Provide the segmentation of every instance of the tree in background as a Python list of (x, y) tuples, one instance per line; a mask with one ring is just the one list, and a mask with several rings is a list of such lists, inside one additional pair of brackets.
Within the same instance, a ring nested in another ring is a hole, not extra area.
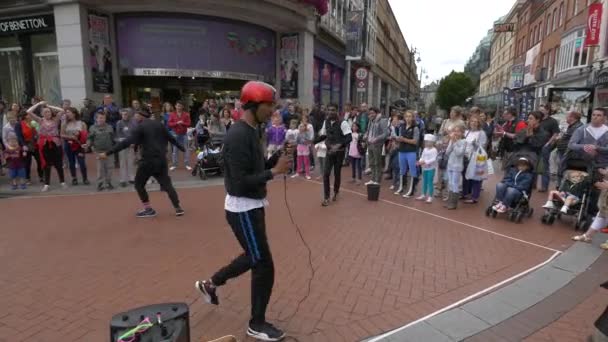
[(439, 84), (436, 95), (436, 103), (440, 108), (448, 110), (453, 106), (464, 105), (466, 100), (470, 97), (474, 95), (476, 87), (470, 77), (465, 74), (466, 73), (452, 71), (450, 74), (442, 79)]

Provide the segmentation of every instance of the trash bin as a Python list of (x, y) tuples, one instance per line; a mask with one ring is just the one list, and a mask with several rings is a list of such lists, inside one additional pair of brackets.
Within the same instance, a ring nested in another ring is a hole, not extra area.
[(380, 185), (378, 184), (371, 184), (367, 185), (367, 190), (368, 200), (371, 201), (377, 201), (379, 200), (380, 190)]

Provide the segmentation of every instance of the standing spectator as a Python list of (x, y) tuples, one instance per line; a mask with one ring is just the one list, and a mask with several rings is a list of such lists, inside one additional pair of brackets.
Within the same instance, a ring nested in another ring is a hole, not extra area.
[(25, 112), (20, 114), (20, 119), (15, 127), (15, 131), (20, 145), (27, 153), (25, 157), (25, 164), (26, 180), (29, 186), (31, 183), (31, 173), (32, 159), (36, 159), (36, 164), (37, 172), (40, 183), (43, 183), (43, 170), (41, 164), (40, 157), (36, 142), (38, 134), (37, 129), (33, 124), (36, 121), (33, 121), (28, 113)]
[[(231, 114), (233, 122), (235, 122), (240, 121), (243, 114), (243, 112), (240, 101), (239, 100), (235, 100), (234, 104), (234, 108), (231, 110)], [(228, 125), (227, 128), (228, 130)]]
[(341, 183), (341, 168), (345, 155), (345, 150), (352, 139), (351, 129), (347, 122), (339, 119), (338, 114), (338, 106), (334, 104), (330, 104), (327, 109), (328, 115), (320, 131), (319, 141), (325, 140), (328, 151), (325, 168), (323, 171), (323, 177), (324, 199), (322, 203), (324, 207), (329, 206), (330, 192), (330, 175), (333, 169), (334, 175), (334, 192), (333, 201), (337, 201)]
[[(114, 130), (116, 128), (116, 124), (120, 119), (120, 115), (118, 106), (113, 102), (113, 98), (111, 94), (106, 94), (103, 98), (102, 105), (97, 108), (96, 113), (102, 112), (106, 112), (106, 122), (110, 124)], [(118, 154), (114, 154), (114, 165), (117, 169), (119, 166), (119, 159)], [(93, 118), (93, 123), (97, 122), (95, 114)]]
[(458, 124), (451, 129), (449, 145), (447, 149), (446, 154), (448, 157), (447, 169), (448, 179), (448, 187), (449, 193), (446, 207), (450, 210), (456, 209), (459, 198), (459, 189), (461, 174), (464, 168), (464, 157), (466, 149), (466, 142), (463, 138), (463, 128)]
[(291, 120), (295, 119), (297, 118), (295, 105), (289, 103), (286, 108), (286, 109), (281, 112), (283, 122), (286, 126), (290, 124)]
[(540, 129), (545, 131), (550, 138), (542, 148), (541, 157), (542, 162), (540, 163), (544, 167), (540, 170), (541, 178), (541, 188), (538, 192), (546, 192), (548, 189), (550, 181), (550, 157), (552, 152), (555, 147), (555, 143), (559, 137), (560, 130), (558, 121), (551, 116), (550, 108), (545, 105), (540, 106), (540, 112), (544, 115), (540, 123)]
[(371, 108), (369, 114), (370, 124), (366, 136), (371, 172), (371, 181), (365, 184), (367, 185), (372, 184), (380, 184), (382, 174), (383, 164), (382, 149), (389, 135), (389, 125), (388, 120), (383, 118), (378, 108)]
[(212, 145), (214, 146), (218, 146), (222, 144), (227, 131), (225, 126), (221, 122), (218, 114), (212, 115), (209, 121), (208, 128)]
[(61, 128), (61, 136), (64, 141), (64, 148), (68, 162), (70, 172), (72, 179), (72, 185), (78, 185), (76, 170), (76, 163), (78, 163), (83, 181), (83, 185), (89, 185), (84, 150), (81, 146), (87, 142), (87, 127), (85, 123), (80, 120), (80, 116), (76, 108), (71, 107), (65, 108), (66, 119)]
[(455, 106), (451, 108), (451, 109), (449, 118), (444, 120), (439, 130), (439, 135), (442, 137), (449, 137), (451, 133), (455, 127), (460, 127), (463, 132), (465, 129), (465, 124), (463, 118), (463, 110), (460, 106)]
[(432, 203), (433, 197), (435, 170), (437, 167), (437, 157), (438, 153), (436, 148), (434, 147), (435, 137), (433, 134), (425, 134), (424, 143), (425, 143), (425, 147), (418, 162), (422, 169), (423, 187), (421, 194), (416, 200), (426, 200), (427, 203)]
[[(185, 168), (189, 171), (193, 169), (189, 166), (190, 152), (188, 148), (187, 129), (191, 124), (189, 113), (185, 112), (183, 103), (179, 100), (176, 104), (176, 111), (170, 114), (169, 126), (172, 130), (179, 145), (183, 146), (185, 148), (184, 157)], [(171, 171), (176, 170), (178, 163), (178, 147), (174, 146), (173, 151)]]
[(297, 166), (293, 176), (291, 177), (293, 178), (297, 177), (300, 172), (305, 175), (306, 179), (310, 180), (310, 147), (311, 142), (310, 137), (306, 124), (301, 123), (298, 129), (296, 149), (297, 157)]
[[(364, 134), (367, 132), (369, 117), (368, 104), (366, 103), (361, 103), (359, 112), (357, 122), (361, 130), (361, 133)], [(379, 111), (377, 112), (381, 114)]]
[(494, 134), (495, 125), (494, 124), (493, 114), (491, 113), (481, 112), (479, 116), (480, 121), (482, 126), (482, 129), (487, 137), (487, 141), (486, 146), (483, 146), (489, 156), (493, 155), (492, 154), (492, 138)]
[[(134, 184), (135, 174), (135, 154), (134, 147), (131, 146), (119, 152), (120, 176), (120, 186), (124, 188), (129, 184)], [(117, 144), (123, 142), (129, 137), (131, 132), (135, 129), (136, 125), (135, 119), (131, 120), (131, 110), (128, 108), (124, 108), (120, 110), (122, 119), (117, 124), (115, 137)]]
[(526, 128), (526, 122), (517, 120), (517, 111), (513, 108), (507, 108), (503, 114), (503, 118), (505, 121), (502, 125), (496, 124), (495, 127), (495, 135), (501, 137), (498, 150), (499, 155), (502, 157), (502, 166), (503, 170), (508, 169), (511, 156), (514, 150), (515, 143), (514, 140), (517, 133)]
[[(59, 116), (53, 115), (53, 111), (62, 112), (61, 108), (51, 106), (47, 106), (46, 102), (41, 101), (36, 104), (27, 110), (32, 119), (38, 122), (39, 126), (38, 142), (37, 144), (39, 151), (42, 168), (44, 169), (44, 185), (41, 192), (48, 192), (50, 184), (51, 168), (55, 167), (62, 187), (67, 188), (64, 177), (64, 172), (62, 166), (62, 158), (61, 144), (59, 132), (60, 122)], [(42, 117), (39, 117), (35, 112), (40, 110)]]
[(90, 127), (94, 124), (94, 120), (93, 118), (96, 111), (96, 107), (93, 101), (94, 100), (88, 99), (90, 98), (85, 98), (83, 101), (83, 107), (80, 112), (81, 114), (81, 120), (88, 126), (86, 127)]
[(576, 130), (584, 124), (581, 121), (582, 113), (574, 111), (570, 112), (566, 115), (566, 120), (567, 126), (566, 130), (557, 140), (556, 145), (558, 160), (557, 183), (558, 185), (561, 184), (562, 179), (562, 175), (565, 170), (564, 159), (570, 140)]
[(409, 198), (415, 193), (415, 188), (418, 181), (417, 166), (417, 155), (420, 131), (417, 125), (412, 111), (407, 111), (404, 117), (405, 122), (401, 126), (399, 129), (399, 135), (396, 139), (399, 143), (399, 155), (400, 183), (395, 195), (401, 194), (405, 189), (406, 182), (408, 171), (411, 178), (410, 187), (402, 197)]
[(16, 137), (15, 128), (17, 124), (17, 115), (14, 113), (10, 113), (6, 115), (6, 119), (7, 123), (2, 127), (2, 136), (3, 144), (8, 147), (8, 141), (9, 137), (14, 136)]
[(352, 183), (361, 184), (362, 176), (362, 166), (361, 161), (364, 151), (361, 144), (363, 137), (359, 132), (358, 123), (353, 123), (351, 128), (352, 132), (352, 139), (349, 145), (348, 154), (350, 161), (352, 169)]
[(323, 141), (316, 143), (315, 148), (316, 156), (318, 160), (319, 170), (320, 170), (319, 174), (320, 174), (317, 178), (317, 180), (321, 179), (325, 168), (327, 152), (327, 147), (324, 141)]
[[(106, 116), (105, 112), (99, 112), (96, 116), (96, 124), (91, 127), (87, 140), (87, 145), (84, 147), (91, 147), (94, 152), (98, 154), (104, 153), (104, 154), (111, 150), (114, 145), (115, 137), (113, 127), (106, 123)], [(112, 178), (112, 166), (110, 160), (98, 158), (97, 161), (97, 190), (101, 191), (105, 189), (109, 190), (113, 190), (114, 188), (111, 182)]]
[(13, 133), (6, 139), (7, 143), (4, 152), (4, 158), (8, 165), (9, 173), (9, 177), (11, 180), (13, 190), (17, 190), (19, 185), (22, 187), (20, 188), (26, 190), (25, 169), (25, 163), (24, 161), (26, 153), (19, 144), (17, 138)]
[(281, 114), (273, 114), (272, 119), (272, 125), (266, 129), (267, 145), (267, 158), (269, 159), (275, 153), (282, 148), (285, 141), (286, 133), (287, 131), (281, 121)]
[(466, 177), (468, 165), (470, 163), (477, 163), (474, 159), (477, 153), (477, 151), (480, 147), (485, 149), (488, 140), (485, 133), (481, 128), (482, 128), (479, 116), (473, 114), (469, 119), (468, 123), (469, 129), (465, 134), (466, 147), (465, 154), (465, 158), (463, 174), (462, 195), (465, 200), (465, 203), (472, 204), (477, 203), (481, 192), (482, 180), (476, 179), (470, 179)]
[(309, 112), (310, 112), (307, 108), (303, 108), (303, 115), (301, 119), (301, 123), (305, 125), (306, 129), (307, 138), (311, 143), (309, 144), (310, 154), (309, 152), (310, 164), (310, 171), (313, 171), (315, 167), (315, 162), (314, 153), (312, 153), (313, 149), (312, 141), (314, 141), (315, 137), (315, 133), (313, 125), (310, 122)]
[(400, 114), (393, 116), (391, 123), (390, 130), (389, 143), (387, 148), (389, 156), (389, 167), (391, 171), (392, 178), (392, 185), (390, 186), (390, 190), (395, 190), (399, 188), (400, 184), (400, 179), (399, 154), (399, 142), (396, 140), (400, 135), (399, 129), (403, 123), (403, 116)]
[(220, 119), (221, 124), (225, 127), (226, 131), (229, 129), (233, 122), (233, 121), (230, 109), (226, 107), (226, 108), (223, 109), (222, 112)]
[(163, 105), (162, 110), (162, 122), (171, 134), (171, 132), (172, 132), (170, 127), (169, 126), (169, 122), (170, 116), (174, 109), (173, 105), (169, 102), (165, 102)]
[(324, 122), (326, 118), (325, 111), (321, 109), (321, 105), (317, 105), (313, 110), (311, 113), (311, 122), (313, 126), (316, 137), (322, 127)]

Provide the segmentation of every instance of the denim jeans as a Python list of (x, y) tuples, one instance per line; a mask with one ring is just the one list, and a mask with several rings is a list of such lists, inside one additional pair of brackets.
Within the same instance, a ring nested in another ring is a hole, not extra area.
[[(190, 153), (188, 145), (188, 141), (186, 133), (182, 135), (175, 135), (177, 142), (181, 144), (185, 149), (184, 156), (184, 162), (185, 166), (189, 166)], [(173, 146), (172, 155), (172, 165), (176, 167), (178, 164), (178, 148), (175, 146)]]
[(358, 158), (350, 157), (350, 161), (352, 170), (352, 179), (362, 180), (362, 173), (363, 169), (362, 160), (364, 158)]
[(64, 141), (64, 149), (72, 179), (77, 179), (76, 168), (76, 161), (78, 163), (83, 181), (88, 180), (86, 163), (85, 159), (85, 155), (82, 150), (78, 151), (73, 151), (68, 143)]
[(541, 155), (542, 160), (544, 167), (544, 168), (543, 172), (541, 176), (541, 185), (543, 190), (547, 190), (549, 186), (550, 180), (550, 158), (553, 147), (554, 146), (545, 146), (542, 148)]
[(523, 194), (518, 190), (512, 187), (508, 187), (507, 185), (501, 182), (496, 185), (496, 200), (502, 202), (506, 207), (512, 208), (515, 203), (521, 198)]

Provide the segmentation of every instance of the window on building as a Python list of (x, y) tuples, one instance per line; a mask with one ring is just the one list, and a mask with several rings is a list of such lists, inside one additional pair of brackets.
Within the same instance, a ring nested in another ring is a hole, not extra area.
[(577, 15), (578, 13), (578, 0), (573, 0), (573, 16)]
[(559, 26), (561, 27), (563, 24), (564, 20), (563, 15), (564, 17), (564, 5), (563, 1), (560, 5), (559, 10)]
[(568, 35), (562, 39), (559, 51), (560, 59), (556, 72), (562, 72), (574, 68), (586, 66), (589, 58), (588, 47), (584, 47), (585, 33), (585, 28), (574, 32)]
[(546, 19), (546, 23), (545, 32), (547, 36), (551, 33), (551, 16), (552, 15), (548, 14)]
[(547, 53), (544, 53), (542, 57), (542, 64), (543, 68), (546, 68), (547, 66), (547, 61), (548, 63), (547, 57)]
[(532, 46), (533, 42), (533, 32), (531, 29), (528, 36), (528, 40), (527, 47), (530, 48)]
[(542, 39), (543, 35), (543, 27), (544, 29), (543, 23), (544, 22), (540, 21), (539, 26), (539, 40)]
[(557, 13), (557, 9), (554, 9), (553, 13), (552, 22), (552, 31), (555, 31), (557, 28), (558, 20)]

